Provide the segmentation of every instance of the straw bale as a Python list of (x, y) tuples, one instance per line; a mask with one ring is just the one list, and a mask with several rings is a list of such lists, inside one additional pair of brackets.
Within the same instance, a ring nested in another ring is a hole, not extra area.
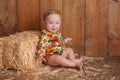
[(38, 42), (40, 34), (38, 31), (23, 31), (25, 32), (21, 32), (14, 34), (16, 35), (11, 35), (8, 37), (4, 38), (3, 45), (3, 61), (4, 67), (8, 69), (9, 68), (11, 68), (21, 70), (29, 69), (33, 69), (39, 66), (41, 64), (37, 61), (39, 60), (36, 60), (35, 56), (36, 46)]
[(3, 46), (2, 38), (0, 38), (0, 69), (4, 68), (3, 67), (2, 58)]
[(16, 64), (15, 66), (13, 59), (14, 54), (14, 50), (15, 40), (12, 40), (11, 37), (6, 37), (5, 39), (4, 37), (3, 44), (3, 52), (2, 56), (3, 62), (5, 68), (16, 68)]
[(36, 62), (35, 57), (35, 51), (37, 43), (36, 41), (39, 41), (37, 39), (39, 38), (35, 37), (34, 38), (32, 37), (30, 38), (29, 36), (30, 39), (17, 41), (19, 42), (15, 44), (15, 58), (16, 64), (17, 64), (19, 69), (32, 69), (38, 66), (36, 65), (35, 67), (35, 62), (36, 64), (35, 60)]

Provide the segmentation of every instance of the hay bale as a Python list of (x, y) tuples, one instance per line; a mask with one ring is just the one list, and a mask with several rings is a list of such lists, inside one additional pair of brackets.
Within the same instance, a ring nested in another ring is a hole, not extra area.
[(8, 68), (6, 69), (11, 68), (21, 70), (29, 69), (33, 69), (39, 66), (40, 65), (38, 61), (35, 58), (36, 45), (37, 45), (39, 39), (40, 33), (36, 31), (25, 31), (23, 32), (14, 34), (16, 35), (11, 35), (8, 37), (4, 38), (3, 43), (3, 52), (2, 57), (3, 55), (3, 60), (4, 68)]
[(2, 56), (4, 67), (4, 68), (8, 69), (9, 68), (16, 68), (16, 64), (15, 66), (13, 58), (14, 56), (14, 46), (16, 42), (16, 41), (11, 39), (11, 37), (6, 37), (5, 39), (4, 37), (3, 44), (3, 52)]
[[(37, 67), (38, 66), (34, 63), (37, 63), (35, 59), (35, 55), (36, 47), (38, 39), (38, 37), (30, 37), (32, 38), (28, 37), (24, 40), (19, 40), (18, 43), (15, 44), (15, 59), (14, 57), (15, 62), (19, 69), (32, 69)], [(29, 38), (31, 39), (26, 39)]]
[(0, 38), (0, 69), (5, 68), (3, 67), (2, 58), (3, 46), (2, 38)]

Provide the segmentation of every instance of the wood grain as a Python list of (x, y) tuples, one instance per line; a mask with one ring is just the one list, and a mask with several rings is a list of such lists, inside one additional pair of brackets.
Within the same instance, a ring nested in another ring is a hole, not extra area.
[(111, 56), (120, 56), (120, 1), (118, 2), (110, 1), (109, 4), (109, 8), (108, 12), (109, 10), (108, 15), (108, 51)]
[(6, 8), (7, 6), (6, 5), (6, 1), (4, 0), (0, 0), (0, 37), (4, 36), (8, 33), (5, 33), (4, 29), (3, 29), (5, 24), (6, 24), (7, 17), (6, 14), (6, 10), (7, 12)]
[(81, 55), (84, 55), (84, 20), (85, 16), (84, 18), (85, 10), (84, 12), (85, 8), (85, 0), (64, 0), (63, 3), (63, 30), (62, 28), (64, 36), (65, 37), (71, 37), (73, 39), (72, 42), (71, 46), (74, 50), (75, 52)]
[(16, 27), (17, 21), (17, 15), (16, 8), (17, 10), (16, 4), (16, 0), (0, 0), (0, 37), (9, 35), (10, 34), (17, 32), (16, 31), (16, 29), (17, 25)]
[(85, 40), (86, 52), (85, 54), (91, 56), (103, 56), (107, 55), (107, 14), (108, 0), (86, 0), (86, 26), (85, 30), (86, 30)]
[(18, 31), (33, 30), (39, 30), (40, 29), (39, 24), (39, 8), (40, 4), (39, 6), (39, 0), (18, 0)]

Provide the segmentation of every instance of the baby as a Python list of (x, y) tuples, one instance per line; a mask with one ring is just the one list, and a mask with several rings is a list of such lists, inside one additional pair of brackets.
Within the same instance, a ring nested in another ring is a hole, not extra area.
[(83, 62), (82, 63), (82, 58), (80, 59), (75, 59), (75, 56), (72, 48), (67, 48), (65, 45), (65, 43), (70, 43), (72, 39), (68, 37), (69, 38), (63, 39), (63, 38), (61, 33), (59, 32), (58, 32), (60, 28), (61, 20), (60, 12), (56, 10), (52, 9), (48, 9), (48, 11), (47, 9), (43, 15), (44, 23), (45, 21), (46, 30), (43, 30), (41, 35), (40, 38), (40, 39), (37, 46), (37, 50), (36, 54), (40, 56), (38, 57), (46, 64), (51, 66), (55, 66), (70, 67), (75, 67), (81, 70), (82, 70)]

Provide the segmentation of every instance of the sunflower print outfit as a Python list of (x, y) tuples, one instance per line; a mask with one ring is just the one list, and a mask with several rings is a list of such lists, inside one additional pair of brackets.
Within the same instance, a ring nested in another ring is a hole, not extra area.
[(48, 61), (49, 57), (50, 56), (55, 54), (63, 56), (62, 55), (62, 53), (65, 48), (65, 43), (63, 39), (62, 34), (58, 32), (57, 33), (53, 33), (48, 31), (44, 32), (43, 31), (40, 37), (40, 39), (38, 43), (37, 47), (36, 51), (37, 50), (36, 54), (38, 55), (44, 53), (45, 53), (44, 61)]

